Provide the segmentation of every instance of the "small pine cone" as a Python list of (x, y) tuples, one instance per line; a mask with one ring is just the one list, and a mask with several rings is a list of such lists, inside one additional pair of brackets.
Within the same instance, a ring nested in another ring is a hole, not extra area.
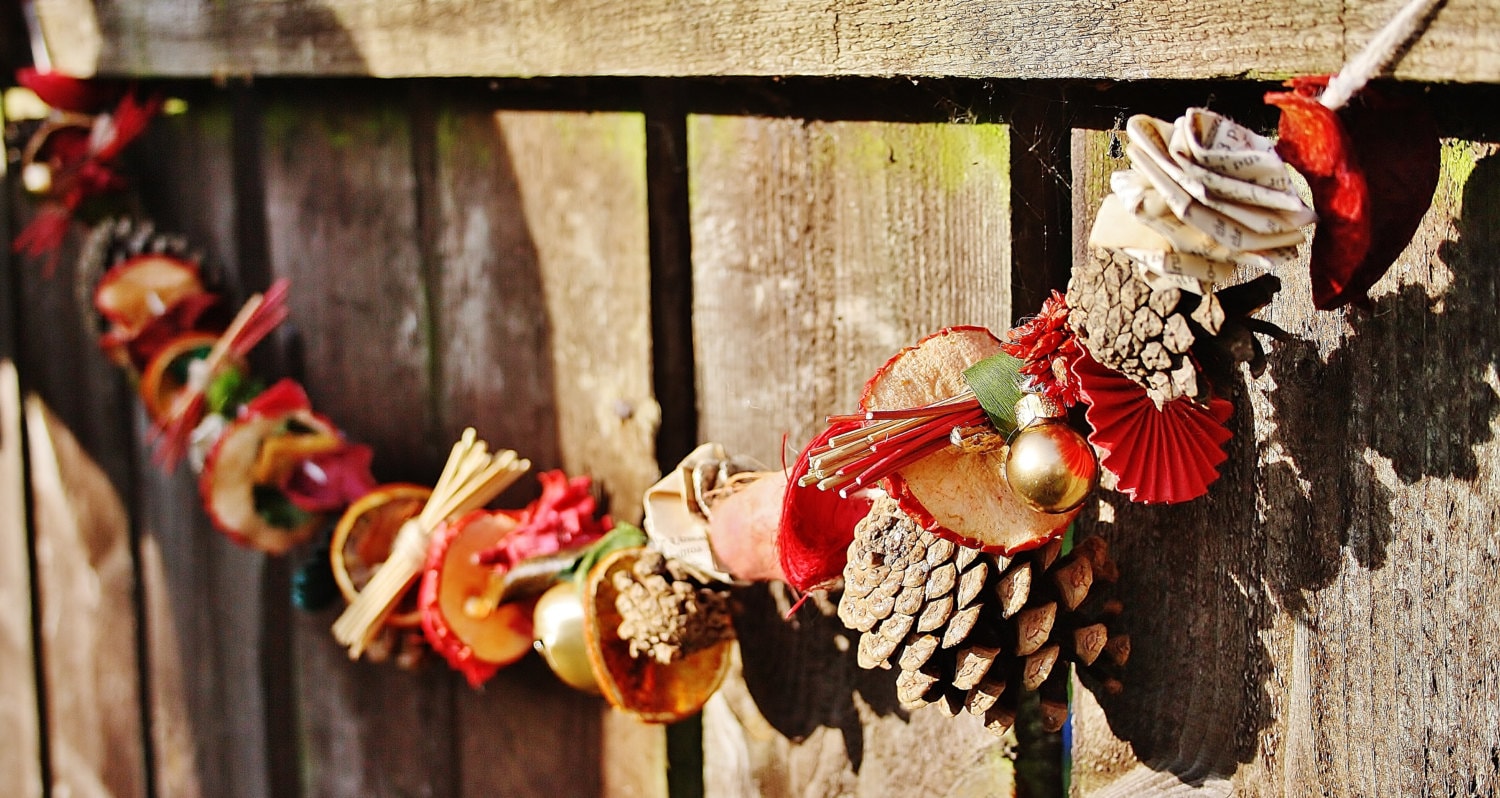
[(643, 553), (629, 571), (618, 571), (612, 576), (617, 593), (616, 608), (622, 618), (619, 630), (620, 637), (629, 642), (631, 657), (647, 655), (665, 665), (733, 636), (728, 591), (716, 588), (682, 563), (654, 552)]
[(895, 500), (882, 496), (856, 529), (845, 572), (845, 592), (839, 603), (839, 617), (860, 636), (857, 652), (861, 668), (897, 668), (896, 691), (901, 704), (912, 709), (934, 703), (950, 716), (965, 711), (982, 718), (986, 727), (1001, 735), (1013, 724), (1022, 691), (1042, 690), (1046, 700), (1067, 672), (1063, 664), (1071, 661), (1112, 690), (1119, 685), (1118, 673), (1129, 653), (1129, 638), (1110, 629), (1122, 606), (1094, 587), (1119, 578), (1102, 538), (1088, 539), (1063, 558), (1059, 542), (1009, 558), (982, 553), (935, 537), (900, 510)]
[(1087, 259), (1075, 267), (1066, 297), (1070, 310), (1069, 323), (1086, 349), (1100, 363), (1122, 373), (1145, 388), (1157, 406), (1182, 396), (1201, 400), (1206, 398), (1207, 383), (1200, 380), (1188, 353), (1200, 333), (1218, 331), (1225, 315), (1211, 292), (1205, 298), (1169, 285), (1154, 287), (1138, 274), (1128, 255), (1100, 248), (1092, 248)]

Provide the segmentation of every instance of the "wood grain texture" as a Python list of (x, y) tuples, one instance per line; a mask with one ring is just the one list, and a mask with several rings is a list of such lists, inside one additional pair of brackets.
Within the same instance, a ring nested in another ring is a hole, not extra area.
[(611, 509), (620, 519), (639, 519), (644, 490), (656, 481), (655, 435), (661, 417), (651, 383), (650, 301), (644, 122), (639, 114), (559, 114), (540, 112), (501, 112), (495, 119), (518, 180), (521, 213), (534, 244), (541, 281), (542, 306), (531, 297), (531, 312), (545, 311), (551, 330), (551, 370), (562, 464), (573, 473), (590, 473), (611, 499)]
[(131, 483), (131, 396), (120, 373), (98, 352), (90, 309), (80, 307), (73, 268), (79, 238), (70, 235), (59, 253), (59, 269), (44, 278), (40, 262), (17, 257), (10, 265), (20, 270), (18, 366), (29, 395), (24, 397), (26, 433), (30, 442), (37, 585), (53, 791), (71, 788), (78, 795), (142, 796), (148, 784), (138, 623), (137, 592), (131, 523), (126, 503)]
[[(42, 15), (56, 63), (72, 71), (156, 75), (289, 74), (405, 76), (494, 75), (931, 75), (1036, 78), (1194, 78), (1329, 72), (1341, 65), (1346, 32), (1342, 5), (1329, 0), (1246, 4), (1229, 0), (1101, 4), (1084, 0), (1031, 0), (1019, 4), (947, 0), (915, 6), (896, 0), (806, 0), (770, 5), (749, 0), (619, 3), (595, 0), (558, 4), (537, 0), (409, 2), (326, 0), (320, 3), (267, 0), (226, 4), (116, 1), (97, 3), (82, 23), (64, 11)], [(1500, 75), (1492, 60), (1469, 57), (1469, 49), (1447, 55), (1440, 49), (1403, 76), (1419, 79), (1483, 81)], [(1457, 5), (1437, 22), (1445, 35), (1478, 51), (1493, 51), (1494, 17), (1475, 0), (1472, 9)], [(44, 13), (52, 5), (77, 7), (73, 0), (43, 0)]]
[[(1082, 690), (1076, 720), (1075, 792), (1089, 796), (1183, 793), (1265, 795), (1490, 794), (1500, 785), (1500, 730), (1494, 713), (1500, 686), (1488, 643), (1497, 625), (1493, 531), (1497, 517), (1500, 324), (1496, 319), (1494, 215), (1500, 211), (1500, 163), (1493, 144), (1451, 140), (1445, 144), (1443, 183), (1416, 239), (1373, 291), (1374, 311), (1314, 312), (1304, 261), (1278, 272), (1286, 287), (1264, 316), (1296, 336), (1271, 347), (1268, 373), (1235, 386), (1237, 407), (1225, 475), (1206, 499), (1177, 508), (1147, 509), (1106, 495), (1091, 532), (1108, 536), (1119, 558), (1133, 649), (1126, 694), (1091, 705)], [(1075, 152), (1075, 186), (1098, 186), (1092, 174), (1112, 168), (1103, 134), (1085, 134)], [(1090, 215), (1099, 197), (1079, 193), (1077, 211)]]
[[(266, 798), (270, 793), (265, 706), (272, 701), (262, 677), (261, 604), (264, 555), (234, 544), (215, 530), (202, 511), (195, 474), (185, 467), (164, 475), (141, 446), (135, 467), (152, 673), (153, 724), (158, 794), (165, 796), (232, 796), (236, 798)], [(233, 179), (233, 131), (228, 98), (221, 91), (193, 98), (187, 114), (161, 118), (132, 150), (137, 193), (160, 231), (183, 235), (202, 256), (205, 275), (231, 298), (244, 297), (234, 219), (240, 210)], [(135, 427), (138, 440), (145, 440), (147, 421), (139, 415)]]
[(43, 660), (46, 670), (48, 726), (51, 743), (53, 790), (80, 796), (142, 796), (146, 795), (140, 685), (137, 667), (136, 626), (128, 517), (124, 505), (107, 476), (82, 447), (78, 439), (34, 394), (25, 400), (25, 422), (29, 445), (41, 610)]
[[(536, 469), (564, 468), (569, 474), (590, 474), (617, 517), (638, 522), (642, 493), (656, 478), (653, 440), (657, 416), (650, 383), (643, 124), (639, 114), (603, 114), (496, 112), (471, 100), (446, 99), (434, 108), (434, 176), (426, 206), (432, 218), (436, 327), (440, 332), (440, 413), (445, 430), (473, 423), (497, 445), (515, 446), (533, 460)], [(497, 675), (481, 694), (460, 690), (455, 719), (461, 734), (461, 795), (607, 794), (621, 796), (665, 795), (665, 761), (663, 732), (612, 714), (601, 701), (563, 687), (536, 658)], [(529, 498), (530, 482), (516, 498)]]
[[(854, 407), (865, 379), (894, 352), (941, 326), (965, 323), (1003, 329), (1009, 325), (1009, 135), (999, 125), (915, 125), (700, 116), (689, 118), (689, 167), (701, 436), (774, 467), (782, 458), (782, 434), (794, 449), (821, 427), (823, 415)], [(780, 619), (791, 603), (784, 590), (756, 588), (741, 593), (743, 609), (736, 617), (744, 666), (705, 711), (705, 781), (709, 795), (878, 795), (944, 791), (977, 778), (987, 791), (1009, 790), (1009, 769), (998, 763), (1003, 745), (969, 717), (951, 721), (932, 708), (907, 715), (897, 708), (892, 674), (857, 669), (850, 635), (821, 598), (786, 623)]]
[[(378, 480), (432, 482), (451, 441), (436, 438), (429, 366), (433, 339), (422, 286), (410, 122), (403, 102), (363, 94), (335, 104), (315, 104), (310, 93), (267, 100), (263, 116), (267, 235), (273, 273), (292, 278), (290, 358), (307, 386), (315, 409), (331, 418), (352, 439), (373, 445)], [(351, 662), (329, 633), (335, 611), (296, 618), (294, 631), (298, 712), (305, 755), (304, 782), (309, 795), (346, 796), (416, 794), (453, 795), (458, 779), (451, 705), (456, 684), (439, 668), (414, 676), (387, 663)]]
[(0, 359), (0, 547), (4, 547), (0, 557), (0, 675), (0, 732), (8, 744), (0, 748), (0, 772), (7, 773), (10, 787), (19, 798), (37, 798), (43, 794), (38, 700), (32, 631), (32, 577), (29, 565), (29, 542), (25, 501), (24, 458), (21, 438), (23, 413), (18, 373), (13, 359)]

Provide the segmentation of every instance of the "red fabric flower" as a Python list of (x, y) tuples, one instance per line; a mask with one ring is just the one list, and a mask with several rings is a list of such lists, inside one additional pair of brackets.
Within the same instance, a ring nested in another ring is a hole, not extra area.
[(1071, 407), (1080, 401), (1078, 381), (1072, 377), (1071, 365), (1084, 351), (1067, 323), (1069, 311), (1064, 295), (1054, 290), (1038, 314), (1008, 331), (1001, 348), (1008, 354), (1022, 361), (1021, 373), (1028, 375), (1033, 388), (1065, 407)]
[(588, 476), (580, 476), (569, 480), (561, 470), (538, 473), (543, 493), (518, 515), (518, 527), (498, 545), (479, 555), (479, 563), (505, 572), (522, 560), (592, 543), (613, 527), (610, 517), (595, 519), (596, 502), (590, 492), (591, 481)]
[(1144, 389), (1126, 376), (1102, 365), (1085, 352), (1073, 365), (1087, 409), (1086, 417), (1093, 429), (1087, 439), (1104, 453), (1100, 464), (1117, 478), (1117, 489), (1138, 503), (1178, 503), (1201, 497), (1218, 477), (1218, 467), (1227, 457), (1222, 447), (1232, 435), (1224, 425), (1232, 413), (1231, 402), (1213, 398), (1206, 407), (1184, 397), (1168, 402), (1159, 411)]
[(303, 510), (314, 513), (329, 512), (343, 508), (373, 490), (377, 484), (370, 471), (374, 451), (367, 445), (345, 443), (337, 449), (312, 456), (290, 471), (286, 480), (278, 486), (293, 504)]
[(1430, 204), (1439, 177), (1440, 143), (1436, 125), (1422, 104), (1406, 95), (1389, 95), (1366, 86), (1352, 102), (1335, 113), (1317, 101), (1327, 84), (1328, 76), (1297, 78), (1289, 82), (1293, 91), (1268, 93), (1264, 101), (1281, 109), (1277, 152), (1309, 181), (1319, 219), (1312, 246), (1310, 267), (1315, 307), (1326, 310), (1352, 302), (1367, 303), (1366, 292), (1386, 271), (1411, 240)]

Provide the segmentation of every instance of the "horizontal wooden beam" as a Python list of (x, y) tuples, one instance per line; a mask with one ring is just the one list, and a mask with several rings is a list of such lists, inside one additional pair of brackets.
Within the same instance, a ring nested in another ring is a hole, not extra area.
[[(1109, 79), (1191, 79), (1245, 76), (1266, 78), (1336, 71), (1406, 0), (1184, 0), (1099, 3), (1095, 0), (785, 0), (771, 4), (753, 0), (574, 0), (239, 0), (227, 3), (162, 0), (37, 0), (38, 13), (54, 65), (73, 73), (192, 77), (296, 75), (449, 76), (614, 76), (841, 75)], [(1393, 72), (1400, 78), (1426, 81), (1500, 82), (1500, 9), (1485, 0), (1449, 0)]]

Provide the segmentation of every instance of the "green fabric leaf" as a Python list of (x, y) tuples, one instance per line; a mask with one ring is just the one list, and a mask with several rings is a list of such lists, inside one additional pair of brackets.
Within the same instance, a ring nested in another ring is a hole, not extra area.
[(991, 422), (1002, 435), (1009, 437), (1016, 429), (1015, 406), (1024, 394), (1022, 388), (1023, 376), (1020, 372), (1022, 361), (1007, 354), (1000, 353), (975, 363), (963, 372), (963, 376), (975, 394), (981, 406)]
[(279, 528), (290, 530), (298, 528), (312, 518), (311, 514), (295, 505), (278, 487), (266, 485), (255, 485), (252, 490), (253, 502), (256, 513), (268, 523)]
[(232, 418), (236, 415), (238, 408), (252, 399), (264, 390), (264, 384), (260, 381), (249, 377), (237, 369), (231, 368), (222, 371), (209, 385), (205, 391), (205, 397), (209, 411)]
[(614, 552), (622, 549), (644, 547), (648, 540), (643, 530), (629, 523), (617, 522), (613, 529), (587, 549), (570, 569), (565, 569), (559, 576), (559, 580), (570, 579), (581, 589), (589, 571), (598, 563)]

